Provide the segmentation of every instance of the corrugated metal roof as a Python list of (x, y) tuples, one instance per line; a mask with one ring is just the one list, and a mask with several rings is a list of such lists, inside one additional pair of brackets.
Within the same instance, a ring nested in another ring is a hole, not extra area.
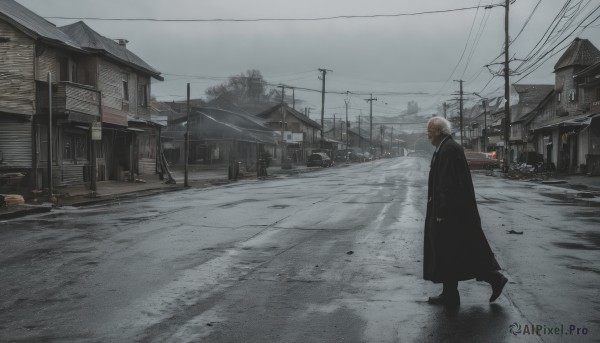
[[(286, 114), (291, 115), (308, 125), (314, 128), (320, 129), (321, 125), (294, 109), (289, 107), (285, 103)], [(282, 106), (280, 102), (279, 104), (275, 105), (268, 109), (256, 115), (258, 117), (266, 118), (270, 115), (275, 111), (279, 111)]]
[[(210, 127), (199, 126), (202, 135), (207, 138), (222, 139), (235, 139), (248, 142), (255, 142), (263, 144), (275, 144), (275, 140), (276, 131), (266, 127), (257, 121), (252, 116), (241, 113), (237, 113), (221, 109), (213, 108), (193, 108), (190, 114), (193, 116), (202, 116), (209, 122), (214, 124)], [(185, 117), (180, 120), (184, 121)]]
[(60, 30), (53, 24), (13, 0), (0, 0), (0, 18), (4, 19), (35, 39), (41, 39), (76, 50), (83, 51), (76, 42), (71, 39), (70, 37)]
[(82, 47), (88, 50), (99, 51), (104, 52), (113, 58), (130, 65), (147, 73), (160, 80), (163, 80), (159, 71), (155, 69), (125, 47), (120, 45), (113, 40), (103, 36), (96, 32), (83, 22), (80, 21), (73, 24), (58, 28), (63, 32), (70, 37)]
[(563, 54), (555, 65), (554, 70), (556, 71), (563, 68), (575, 65), (588, 66), (600, 61), (600, 51), (587, 39), (575, 38), (571, 44)]

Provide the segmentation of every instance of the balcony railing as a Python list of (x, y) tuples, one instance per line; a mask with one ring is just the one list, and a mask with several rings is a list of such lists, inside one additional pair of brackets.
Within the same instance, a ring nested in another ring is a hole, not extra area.
[[(68, 82), (60, 82), (53, 85), (52, 107), (54, 113), (77, 113), (100, 117), (100, 92), (89, 86)], [(47, 112), (48, 106), (48, 90), (47, 83), (38, 83), (38, 94), (37, 101), (39, 113)]]

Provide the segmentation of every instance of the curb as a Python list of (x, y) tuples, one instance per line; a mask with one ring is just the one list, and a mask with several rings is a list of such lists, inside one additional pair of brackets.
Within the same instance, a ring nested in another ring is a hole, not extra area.
[[(31, 205), (25, 205), (25, 208), (10, 208), (12, 207), (7, 208), (6, 212), (0, 212), (0, 220), (5, 220), (12, 219), (29, 215), (34, 214), (50, 212), (52, 209), (52, 205), (39, 205), (35, 206)], [(22, 205), (15, 205), (18, 206), (24, 206)]]

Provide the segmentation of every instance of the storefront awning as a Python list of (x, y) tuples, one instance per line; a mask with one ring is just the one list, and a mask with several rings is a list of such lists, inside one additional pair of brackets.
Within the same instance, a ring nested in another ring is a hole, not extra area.
[(560, 127), (570, 127), (589, 126), (593, 117), (597, 116), (598, 114), (589, 115), (591, 114), (585, 114), (579, 116), (568, 118), (561, 121), (545, 125), (538, 128), (533, 129), (533, 131), (537, 131), (546, 129), (550, 129)]

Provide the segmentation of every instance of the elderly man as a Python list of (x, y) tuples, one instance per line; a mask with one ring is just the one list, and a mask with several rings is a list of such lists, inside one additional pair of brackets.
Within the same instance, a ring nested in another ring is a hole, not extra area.
[(437, 283), (443, 283), (443, 290), (440, 295), (427, 299), (430, 304), (456, 306), (460, 304), (460, 298), (458, 290), (458, 281), (474, 279), (488, 282), (492, 288), (492, 294), (489, 301), (493, 302), (498, 298), (508, 280), (499, 271), (500, 267), (493, 254), (482, 230), (480, 217), (478, 211), (470, 172), (463, 149), (451, 136), (451, 125), (445, 118), (434, 117), (429, 120), (427, 128), (428, 138), (436, 148), (432, 158), (429, 176), (427, 208), (424, 237), (424, 279)]

